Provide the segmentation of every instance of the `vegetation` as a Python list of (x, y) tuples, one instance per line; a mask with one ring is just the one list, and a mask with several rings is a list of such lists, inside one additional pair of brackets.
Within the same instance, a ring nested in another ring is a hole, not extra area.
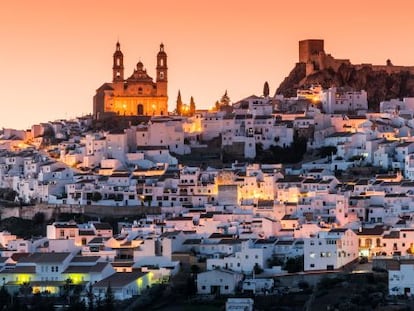
[(16, 197), (18, 194), (16, 191), (10, 188), (0, 188), (0, 199), (5, 201), (14, 202)]
[(271, 146), (268, 150), (263, 150), (263, 147), (261, 143), (256, 144), (256, 155), (255, 162), (264, 163), (268, 163), (275, 164), (273, 163), (291, 164), (301, 162), (307, 149), (307, 141), (305, 137), (300, 137), (295, 133), (293, 142), (289, 147)]
[(113, 311), (115, 310), (114, 305), (114, 296), (110, 284), (109, 284), (106, 291), (104, 301), (104, 311)]
[(273, 256), (267, 260), (267, 263), (269, 267), (278, 266), (283, 266), (284, 264), (284, 260), (282, 258), (275, 256)]
[(260, 267), (258, 263), (257, 262), (254, 266), (254, 270), (253, 268), (255, 274), (261, 274), (264, 270)]
[(328, 278), (330, 277), (323, 277), (318, 284), (315, 294), (315, 298), (312, 309), (328, 310), (327, 309), (342, 311), (349, 310), (358, 310), (363, 311), (374, 310), (380, 305), (385, 305), (386, 303), (385, 298), (387, 294), (387, 285), (388, 279), (386, 274), (381, 275), (375, 274), (350, 274)]
[(118, 306), (115, 300), (110, 286), (107, 288), (105, 296), (103, 300), (99, 297), (95, 296), (92, 291), (92, 285), (86, 290), (87, 296), (86, 302), (80, 295), (83, 289), (83, 287), (79, 285), (73, 285), (69, 278), (63, 287), (62, 296), (51, 296), (46, 293), (40, 293), (32, 294), (32, 289), (29, 283), (24, 284), (19, 288), (19, 293), (16, 293), (12, 296), (3, 285), (0, 289), (0, 310), (9, 310), (24, 311), (28, 310), (43, 311), (51, 311), (62, 305), (67, 306), (63, 309), (59, 308), (59, 310), (76, 311), (112, 311), (116, 310)]
[(290, 273), (294, 273), (304, 271), (304, 257), (302, 256), (298, 256), (291, 258), (287, 259), (287, 260), (284, 266), (284, 270), (286, 270)]
[(7, 231), (19, 237), (26, 238), (30, 238), (36, 236), (46, 236), (45, 223), (39, 223), (39, 218), (42, 216), (38, 216), (34, 215), (33, 220), (30, 220), (14, 217), (4, 219), (0, 221), (0, 231)]
[(332, 155), (336, 155), (337, 153), (337, 147), (335, 146), (324, 146), (318, 149), (318, 156), (322, 158), (325, 158)]

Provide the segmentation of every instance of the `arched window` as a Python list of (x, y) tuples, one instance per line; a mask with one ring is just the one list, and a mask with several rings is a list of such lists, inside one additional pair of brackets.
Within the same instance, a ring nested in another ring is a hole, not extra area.
[(137, 107), (137, 114), (139, 115), (143, 115), (144, 113), (144, 108), (142, 104), (138, 104)]
[(143, 91), (142, 87), (139, 87), (138, 90), (138, 94), (142, 95), (141, 94), (143, 93)]
[(164, 72), (161, 71), (159, 74), (160, 79), (164, 79)]
[(160, 66), (164, 66), (164, 61), (161, 57), (160, 62)]
[(120, 66), (120, 58), (117, 58), (116, 61), (116, 65), (119, 66)]

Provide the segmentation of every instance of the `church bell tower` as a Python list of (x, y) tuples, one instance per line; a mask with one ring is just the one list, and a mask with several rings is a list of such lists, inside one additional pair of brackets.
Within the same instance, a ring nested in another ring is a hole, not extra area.
[(157, 96), (167, 96), (168, 74), (167, 59), (167, 55), (164, 50), (164, 46), (161, 42), (160, 47), (160, 49), (157, 55), (157, 65), (156, 70), (157, 76), (156, 80), (157, 86)]
[(121, 43), (117, 42), (116, 47), (116, 49), (113, 55), (113, 82), (120, 82), (124, 81), (124, 71), (123, 58), (123, 54), (120, 48), (120, 44)]

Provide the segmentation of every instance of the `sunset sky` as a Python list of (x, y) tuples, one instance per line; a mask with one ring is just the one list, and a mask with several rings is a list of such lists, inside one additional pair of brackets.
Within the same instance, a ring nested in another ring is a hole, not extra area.
[(2, 43), (0, 62), (1, 73), (0, 126), (23, 129), (37, 123), (78, 116), (92, 112), (92, 98), (97, 88), (104, 82), (110, 82), (112, 75), (112, 55), (118, 38), (124, 55), (125, 75), (129, 76), (140, 59), (151, 76), (155, 77), (155, 62), (159, 44), (163, 41), (168, 56), (169, 78), (169, 109), (174, 110), (177, 93), (180, 88), (184, 103), (189, 101), (190, 96), (194, 96), (198, 108), (209, 108), (227, 89), (232, 102), (252, 94), (261, 95), (264, 81), (269, 81), (271, 95), (298, 60), (298, 40), (313, 38), (325, 39), (325, 51), (338, 58), (349, 58), (354, 63), (384, 64), (389, 57), (395, 65), (414, 65), (414, 4), (413, 0), (375, 1), (331, 1), (219, 0), (203, 0), (111, 1), (104, 0), (34, 1), (3, 1), (0, 10), (0, 36)]

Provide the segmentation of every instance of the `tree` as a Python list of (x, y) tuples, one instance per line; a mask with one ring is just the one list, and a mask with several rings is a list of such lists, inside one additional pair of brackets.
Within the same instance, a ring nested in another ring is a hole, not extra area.
[(286, 270), (290, 273), (300, 272), (304, 270), (304, 257), (302, 256), (295, 256), (297, 257), (290, 258), (287, 260), (285, 265), (284, 268)]
[(45, 214), (42, 212), (38, 212), (33, 216), (32, 220), (35, 225), (42, 225), (45, 221)]
[(0, 193), (1, 199), (5, 200), (6, 201), (15, 201), (16, 197), (19, 194), (16, 191), (11, 188), (2, 188), (1, 190), (0, 188)]
[(220, 102), (221, 106), (229, 106), (230, 104), (230, 99), (228, 95), (227, 90), (226, 90), (224, 94), (221, 98)]
[(190, 116), (193, 116), (195, 113), (196, 107), (193, 96), (192, 95), (190, 99), (190, 103), (189, 112)]
[(253, 270), (254, 270), (254, 274), (261, 274), (264, 270), (260, 267), (258, 263), (255, 263)]
[(269, 89), (269, 85), (267, 81), (264, 83), (263, 91), (263, 95), (264, 97), (268, 97), (270, 92)]
[(28, 295), (32, 294), (32, 287), (31, 287), (29, 282), (24, 282), (19, 288), (20, 293), (24, 296), (24, 300), (26, 304), (27, 303), (27, 299)]
[(18, 299), (18, 294), (16, 291), (13, 295), (12, 303), (10, 308), (5, 310), (16, 311), (18, 311), (27, 310), (27, 306), (23, 304), (23, 306), (21, 303), (19, 297)]
[(220, 109), (220, 104), (218, 100), (215, 102), (214, 110), (215, 108), (215, 111), (219, 111)]
[(176, 103), (176, 112), (178, 115), (182, 115), (182, 110), (183, 104), (182, 102), (180, 90), (179, 89), (177, 98)]
[(11, 302), (11, 296), (8, 292), (4, 285), (0, 288), (0, 310), (7, 309), (7, 308)]
[(86, 294), (87, 298), (87, 310), (89, 311), (93, 311), (94, 309), (94, 296), (93, 291), (92, 284), (90, 283), (87, 290)]
[(72, 280), (69, 278), (65, 280), (65, 283), (63, 287), (64, 292), (63, 294), (65, 298), (68, 302), (70, 305), (71, 292), (71, 288)]
[(332, 155), (337, 153), (337, 147), (335, 146), (322, 146), (318, 151), (318, 155), (322, 158), (324, 158)]
[(114, 297), (111, 286), (109, 283), (108, 285), (105, 296), (104, 301), (104, 310), (107, 311), (113, 311), (115, 310), (114, 305)]

